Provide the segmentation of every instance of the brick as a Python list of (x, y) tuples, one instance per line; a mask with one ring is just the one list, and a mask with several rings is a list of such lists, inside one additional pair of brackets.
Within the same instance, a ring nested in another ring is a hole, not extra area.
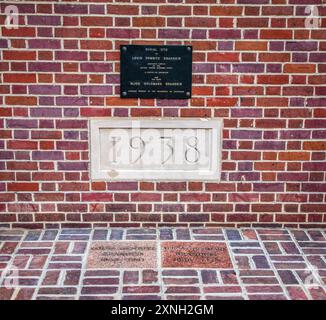
[(81, 18), (81, 25), (84, 26), (112, 26), (113, 22), (113, 21), (112, 17), (96, 17), (95, 19), (91, 16), (87, 17), (83, 16)]
[(293, 13), (293, 7), (289, 6), (263, 6), (262, 9), (262, 14), (265, 15), (272, 15), (272, 16), (276, 15), (283, 16), (281, 15), (287, 16), (291, 16)]
[(300, 42), (298, 41), (295, 41), (291, 42), (286, 42), (286, 50), (291, 51), (313, 51), (317, 50), (318, 43), (316, 42), (310, 42), (304, 41)]
[(45, 202), (52, 201), (64, 201), (64, 194), (52, 193), (45, 193), (43, 194), (35, 194), (35, 201), (47, 201)]
[(243, 11), (243, 7), (241, 6), (211, 6), (210, 9), (210, 14), (214, 16), (241, 16), (241, 15)]
[(236, 160), (260, 160), (261, 158), (261, 153), (259, 152), (247, 152), (249, 151), (244, 152), (238, 151), (234, 151), (236, 152), (231, 152), (231, 159)]
[(159, 293), (160, 289), (160, 287), (158, 286), (126, 286), (124, 287), (123, 288), (123, 293)]
[(64, 157), (63, 152), (59, 151), (33, 151), (32, 154), (32, 159), (35, 160), (63, 160)]
[(131, 111), (131, 115), (137, 117), (145, 117), (152, 116), (154, 117), (161, 116), (161, 110), (156, 108), (157, 109), (151, 108), (133, 108)]
[(234, 106), (238, 103), (238, 99), (236, 98), (230, 98), (226, 97), (224, 98), (208, 98), (207, 101), (207, 105), (210, 106), (222, 106), (220, 107), (227, 106)]
[(39, 187), (38, 183), (32, 183), (24, 182), (26, 183), (20, 182), (16, 182), (18, 183), (13, 182), (12, 183), (8, 183), (8, 191), (38, 191), (39, 189)]
[(260, 35), (262, 39), (292, 39), (292, 30), (282, 30), (273, 29), (269, 30), (262, 30), (260, 31)]
[(164, 39), (188, 39), (190, 34), (190, 32), (189, 30), (181, 29), (177, 30), (171, 29), (159, 29), (158, 32), (158, 37)]
[(257, 106), (272, 107), (277, 107), (288, 106), (289, 103), (287, 98), (281, 98), (269, 97), (267, 98), (257, 98)]
[(161, 194), (157, 193), (133, 193), (135, 194), (131, 194), (131, 200), (134, 201), (145, 201), (143, 202), (150, 201), (161, 201)]
[(206, 18), (188, 17), (190, 18), (185, 18), (185, 27), (195, 27), (208, 28), (212, 28), (216, 27), (216, 21), (218, 21), (214, 18), (210, 18), (204, 17)]
[(37, 98), (35, 97), (14, 96), (7, 96), (5, 100), (8, 105), (25, 105), (29, 106), (32, 105), (36, 105), (37, 103)]
[(107, 189), (110, 190), (137, 190), (138, 188), (138, 183), (136, 182), (111, 182), (107, 183)]
[(242, 28), (249, 28), (253, 27), (258, 28), (264, 28), (268, 27), (269, 18), (260, 18), (254, 17), (256, 18), (238, 18), (237, 21), (237, 27)]
[[(119, 2), (99, 0), (94, 2), (18, 3), (21, 24), (18, 29), (3, 29), (0, 44), (2, 51), (0, 97), (1, 104), (0, 181), (1, 200), (8, 202), (0, 204), (0, 224), (5, 226), (61, 228), (67, 226), (76, 228), (97, 226), (136, 227), (180, 226), (185, 227), (224, 224), (235, 227), (252, 224), (279, 225), (290, 227), (321, 227), (324, 221), (325, 161), (326, 115), (325, 111), (326, 37), (323, 28), (307, 30), (304, 25), (307, 14), (304, 10), (306, 5), (318, 5), (318, 0), (291, 0), (289, 5), (277, 0), (274, 5), (267, 0), (241, 0), (235, 5), (229, 1), (219, 4), (214, 0), (188, 0), (184, 3), (142, 0)], [(89, 176), (89, 162), (88, 124), (91, 117), (192, 117), (201, 118), (218, 117), (223, 119), (222, 162), (221, 181), (205, 182), (102, 181), (92, 182)], [(177, 44), (193, 45), (193, 99), (123, 99), (119, 98), (120, 44)], [(290, 297), (308, 298), (289, 283), (283, 284)], [(217, 286), (204, 292), (204, 298), (219, 298)], [(184, 296), (196, 298), (198, 293), (168, 293), (169, 299)], [(154, 298), (157, 294), (129, 293), (123, 296), (127, 298), (148, 296)], [(265, 284), (260, 290), (266, 290), (274, 298), (283, 297)], [(260, 287), (251, 286), (249, 298), (256, 298)], [(17, 297), (33, 294), (24, 289), (17, 292)], [(92, 290), (98, 290), (90, 285), (83, 297), (91, 296)], [(252, 261), (257, 268), (262, 262), (255, 256)], [(112, 297), (119, 291), (103, 289)], [(71, 285), (76, 286), (75, 277), (71, 274)], [(323, 17), (326, 11), (320, 6), (319, 13)], [(291, 275), (283, 273), (283, 279), (291, 279)], [(318, 290), (314, 294), (317, 299), (321, 295)]]
[(28, 170), (32, 171), (33, 170), (37, 170), (38, 168), (37, 162), (27, 162), (29, 163), (23, 162), (19, 162), (9, 161), (11, 162), (7, 162), (7, 166), (8, 170)]
[(58, 162), (58, 170), (67, 171), (84, 171), (88, 170), (88, 163), (86, 162), (79, 162), (73, 161), (75, 162)]
[(310, 158), (310, 154), (307, 152), (280, 152), (279, 155), (279, 159), (281, 160), (292, 161), (309, 160)]
[(116, 5), (110, 4), (108, 5), (107, 6), (107, 12), (108, 14), (123, 15), (138, 15), (139, 11), (139, 7), (134, 5), (124, 5), (126, 4), (120, 5)]
[(51, 15), (53, 16), (46, 15), (48, 16), (39, 15), (37, 16), (29, 16), (27, 17), (28, 25), (35, 25), (56, 26), (61, 25), (61, 18), (58, 14), (58, 16)]
[(72, 14), (83, 14), (88, 13), (88, 10), (87, 5), (83, 5), (67, 4), (55, 4), (54, 7), (54, 11), (55, 13)]
[(236, 41), (235, 44), (235, 50), (244, 51), (266, 51), (267, 49), (267, 42), (247, 41)]
[(314, 73), (315, 71), (315, 65), (311, 64), (285, 64), (284, 67), (284, 72), (289, 73)]
[(262, 64), (242, 63), (244, 64), (233, 64), (233, 72), (246, 73), (260, 73), (264, 71), (264, 65)]
[(180, 197), (180, 201), (198, 202), (203, 202), (210, 201), (210, 196), (209, 194), (201, 193), (190, 193), (186, 194), (181, 194)]
[(4, 50), (3, 53), (3, 59), (6, 60), (24, 60), (22, 61), (31, 60), (36, 60), (36, 53), (35, 51), (15, 50)]
[(7, 148), (10, 149), (27, 150), (37, 149), (38, 145), (38, 143), (37, 142), (21, 140), (12, 140), (7, 142)]
[(176, 16), (181, 15), (179, 16), (191, 15), (191, 7), (189, 6), (184, 6), (176, 5), (178, 6), (172, 5), (168, 5), (164, 6), (160, 6), (159, 9), (159, 14), (164, 15), (171, 15)]
[(108, 193), (86, 193), (82, 194), (82, 201), (101, 202), (105, 202), (114, 200), (112, 194)]
[(225, 62), (238, 62), (239, 60), (239, 54), (237, 53), (221, 53), (213, 52), (207, 54), (207, 59), (208, 61)]
[(264, 62), (289, 62), (290, 60), (290, 54), (288, 53), (276, 53), (272, 52), (274, 53), (259, 53), (259, 61)]
[(239, 30), (235, 30), (229, 29), (231, 30), (226, 30), (220, 29), (222, 30), (209, 30), (209, 38), (216, 39), (240, 39), (241, 37), (241, 31)]
[(160, 17), (136, 17), (132, 19), (133, 25), (135, 27), (161, 27), (165, 25), (165, 19)]
[(257, 215), (255, 214), (228, 214), (227, 217), (227, 221), (231, 222), (235, 221), (240, 222), (253, 222), (257, 221)]
[(2, 36), (7, 37), (35, 37), (36, 34), (35, 29), (36, 28), (30, 27), (20, 27), (16, 29), (3, 28), (2, 32)]
[(257, 78), (257, 83), (262, 84), (277, 84), (279, 85), (284, 84), (288, 84), (289, 82), (289, 76), (285, 75), (258, 75)]
[(284, 128), (285, 126), (285, 122), (284, 120), (272, 119), (265, 120), (261, 119), (257, 119), (259, 120), (256, 120), (256, 127), (261, 128)]
[(138, 38), (139, 36), (139, 29), (119, 29), (114, 28), (110, 29), (106, 29), (106, 36), (109, 38)]
[(105, 209), (108, 212), (135, 212), (136, 210), (136, 205), (132, 204), (115, 203), (113, 204), (106, 204)]
[(306, 150), (326, 150), (326, 142), (324, 141), (306, 141), (304, 142), (303, 143), (303, 149)]
[(157, 190), (160, 191), (182, 191), (186, 190), (186, 183), (184, 182), (164, 182), (160, 182), (158, 183), (157, 184)]

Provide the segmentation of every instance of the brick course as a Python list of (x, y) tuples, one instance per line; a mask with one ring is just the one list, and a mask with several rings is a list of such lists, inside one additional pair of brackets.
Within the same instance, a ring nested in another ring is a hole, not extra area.
[[(5, 21), (4, 8), (9, 4), (17, 5), (19, 12), (19, 29), (11, 29), (1, 26), (0, 53), (1, 57), (0, 94), (0, 227), (56, 228), (69, 227), (210, 226), (216, 225), (249, 226), (325, 227), (326, 218), (326, 178), (325, 174), (326, 138), (326, 75), (326, 4), (321, 0), (205, 0), (201, 1), (145, 0), (116, 1), (104, 0), (45, 2), (28, 0), (23, 2), (3, 2), (0, 7), (0, 20)], [(224, 121), (222, 160), (222, 182), (213, 182), (91, 182), (89, 174), (88, 118), (111, 117), (221, 117)], [(191, 100), (119, 99), (119, 44), (180, 44), (193, 46), (193, 96)], [(321, 20), (321, 27), (317, 29), (305, 29), (305, 7), (316, 4)]]

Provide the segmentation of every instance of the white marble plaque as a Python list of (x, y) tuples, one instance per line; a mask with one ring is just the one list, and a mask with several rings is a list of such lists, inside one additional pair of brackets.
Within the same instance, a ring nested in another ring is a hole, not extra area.
[(107, 120), (99, 119), (90, 119), (91, 141), (91, 174), (92, 180), (199, 180), (220, 180), (221, 147), (221, 137), (222, 121), (218, 119), (168, 119), (164, 118), (148, 119), (120, 119)]

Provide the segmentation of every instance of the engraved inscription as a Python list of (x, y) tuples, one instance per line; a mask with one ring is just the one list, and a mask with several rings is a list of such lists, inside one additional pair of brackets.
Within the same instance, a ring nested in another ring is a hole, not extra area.
[(136, 131), (132, 129), (125, 129), (123, 135), (120, 129), (100, 129), (100, 141), (102, 148), (101, 168), (105, 168), (107, 166), (111, 168), (126, 168), (131, 166), (140, 170), (148, 165), (153, 169), (160, 169), (179, 168), (183, 170), (191, 170), (204, 168), (208, 166), (210, 162), (209, 148), (212, 134), (212, 130), (208, 129), (164, 129), (160, 128), (156, 129), (142, 128)]
[(156, 98), (185, 99), (191, 97), (191, 82), (192, 60), (192, 46), (154, 46), (132, 45), (121, 45), (121, 98)]
[(198, 179), (203, 180), (218, 180), (220, 175), (221, 129), (221, 122), (218, 118), (213, 120), (177, 119), (159, 119), (155, 120), (143, 119), (114, 119), (110, 120), (91, 120), (91, 157), (92, 179), (114, 179), (121, 180), (144, 179), (157, 180), (161, 179), (170, 180)]
[(161, 247), (162, 257), (162, 267), (175, 267), (179, 268), (186, 267), (196, 267), (203, 268), (207, 267), (212, 268), (228, 268), (232, 267), (232, 265), (228, 252), (227, 248), (225, 244), (221, 242), (218, 243), (214, 242), (163, 242)]
[(99, 241), (92, 243), (88, 257), (87, 264), (87, 268), (93, 268), (97, 269), (106, 268), (156, 268), (157, 255), (156, 244), (154, 241), (139, 242), (123, 241)]

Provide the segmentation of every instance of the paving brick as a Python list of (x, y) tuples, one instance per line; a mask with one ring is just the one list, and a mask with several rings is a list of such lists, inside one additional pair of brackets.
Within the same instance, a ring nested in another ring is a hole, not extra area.
[[(238, 262), (234, 267), (226, 270), (186, 268), (176, 269), (113, 269), (89, 270), (85, 269), (87, 248), (93, 240), (95, 232), (90, 229), (78, 230), (74, 229), (60, 230), (50, 234), (45, 231), (29, 232), (12, 230), (4, 231), (0, 229), (0, 233), (5, 240), (0, 241), (0, 269), (10, 263), (19, 268), (19, 272), (15, 274), (15, 268), (9, 269), (4, 280), (10, 281), (18, 276), (17, 283), (20, 287), (15, 291), (0, 284), (1, 298), (8, 299), (12, 297), (16, 299), (108, 299), (165, 299), (169, 300), (204, 299), (222, 300), (226, 299), (275, 300), (284, 299), (303, 300), (308, 299), (325, 300), (326, 267), (324, 253), (325, 241), (324, 232), (319, 230), (253, 229), (237, 229), (236, 238), (214, 239), (208, 241), (226, 241), (232, 260)], [(125, 236), (149, 236), (165, 233), (169, 234), (170, 240), (177, 241), (180, 234), (185, 234), (197, 241), (207, 241), (207, 237), (228, 235), (227, 230), (212, 228), (178, 229), (165, 228), (161, 230), (138, 228), (140, 229), (118, 229), (118, 239), (125, 241)], [(99, 237), (107, 238), (115, 229), (110, 230), (100, 229)], [(75, 236), (88, 236), (87, 240), (76, 240)], [(15, 237), (19, 237), (23, 242), (14, 241)], [(147, 241), (140, 238), (128, 241)], [(72, 236), (72, 239), (66, 239), (61, 236)], [(199, 240), (196, 236), (204, 238)], [(81, 285), (80, 295), (78, 289)]]
[(123, 275), (123, 283), (126, 284), (137, 284), (139, 280), (139, 275), (138, 271), (125, 271)]
[(143, 270), (142, 275), (143, 278), (142, 279), (143, 283), (148, 284), (154, 283), (158, 282), (158, 272), (154, 270)]

